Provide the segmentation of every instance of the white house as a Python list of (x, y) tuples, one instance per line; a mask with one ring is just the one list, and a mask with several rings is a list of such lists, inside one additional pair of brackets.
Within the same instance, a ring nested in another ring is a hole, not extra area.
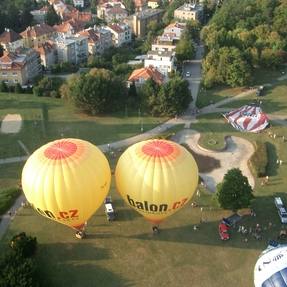
[(124, 23), (116, 24), (115, 22), (114, 24), (110, 24), (107, 28), (107, 29), (111, 30), (113, 43), (115, 47), (119, 47), (124, 44), (127, 43), (131, 42), (131, 30), (130, 26)]
[(166, 27), (164, 29), (164, 33), (162, 34), (170, 34), (170, 33), (174, 34), (174, 38), (175, 40), (179, 40), (183, 32), (186, 28), (186, 23), (182, 23), (176, 22), (170, 24)]
[(166, 51), (149, 51), (147, 54), (147, 58), (146, 58), (144, 63), (144, 67), (147, 67), (152, 66), (158, 69), (163, 75), (168, 76), (168, 73), (176, 69), (175, 62), (175, 54), (174, 52)]

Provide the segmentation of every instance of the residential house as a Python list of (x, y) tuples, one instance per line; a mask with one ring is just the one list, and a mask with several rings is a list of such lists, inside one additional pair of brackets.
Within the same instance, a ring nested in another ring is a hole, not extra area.
[(161, 3), (161, 0), (148, 0), (147, 6), (150, 8), (155, 9), (159, 7)]
[(80, 36), (72, 35), (70, 36), (59, 36), (59, 37), (55, 39), (55, 43), (57, 51), (57, 59), (59, 63), (64, 62), (68, 62), (72, 64), (78, 64), (87, 61), (88, 55), (88, 37), (84, 36)]
[(174, 34), (173, 39), (176, 40), (180, 40), (180, 38), (182, 34), (186, 28), (186, 23), (182, 23), (177, 22), (169, 24), (167, 27), (164, 28), (164, 33), (162, 34), (170, 34), (170, 33)]
[(34, 78), (41, 74), (42, 70), (41, 66), (40, 61), (39, 53), (32, 49), (27, 48), (23, 49), (24, 48), (20, 49), (16, 52), (11, 52), (5, 51), (3, 56), (0, 59), (0, 81), (4, 81), (7, 85), (15, 85), (19, 83), (20, 85), (24, 85), (28, 84), (32, 82)]
[(84, 8), (85, 6), (85, 1), (83, 0), (73, 0), (73, 4), (75, 7)]
[(48, 8), (49, 10), (48, 6), (45, 6), (39, 9), (30, 11), (30, 13), (33, 17), (33, 20), (37, 23), (44, 23), (46, 18), (47, 12), (48, 14)]
[(28, 27), (22, 32), (19, 34), (22, 36), (24, 43), (24, 47), (31, 48), (40, 46), (47, 41), (53, 38), (56, 34), (54, 28), (44, 23), (42, 23), (31, 27), (31, 26)]
[(89, 28), (79, 32), (78, 34), (82, 36), (86, 36), (88, 39), (88, 50), (89, 54), (93, 55), (98, 54), (100, 54), (101, 49), (100, 42), (100, 37), (99, 37), (97, 32), (93, 28)]
[(109, 23), (114, 22), (116, 21), (121, 22), (128, 16), (128, 13), (124, 5), (120, 2), (109, 2), (101, 5), (98, 5), (97, 10), (97, 16), (102, 19)]
[(113, 44), (115, 47), (119, 47), (126, 43), (132, 42), (131, 41), (131, 30), (130, 26), (124, 23), (117, 24), (116, 23), (112, 24), (111, 24), (106, 28), (110, 30), (112, 34), (112, 38)]
[(160, 73), (157, 69), (152, 66), (147, 66), (149, 67), (146, 67), (134, 70), (128, 79), (128, 87), (129, 87), (131, 83), (135, 83), (136, 87), (140, 87), (142, 85), (149, 79), (151, 79), (159, 85), (161, 85), (163, 84), (165, 79), (164, 75)]
[(46, 69), (50, 69), (57, 61), (57, 53), (55, 44), (51, 41), (49, 41), (36, 48), (35, 50), (39, 53), (41, 61), (41, 65)]
[(148, 24), (152, 21), (160, 22), (162, 17), (163, 11), (162, 9), (147, 9), (140, 12), (138, 12), (126, 18), (125, 22), (132, 28), (132, 32), (138, 37), (143, 37), (148, 33), (147, 28)]
[(70, 19), (58, 25), (54, 25), (53, 27), (56, 32), (58, 36), (61, 35), (66, 35), (68, 36), (73, 35), (84, 29), (85, 24), (82, 22), (74, 19)]
[(175, 62), (175, 54), (174, 52), (166, 51), (149, 51), (147, 54), (147, 58), (146, 58), (144, 63), (144, 67), (147, 67), (152, 66), (158, 69), (158, 71), (162, 73), (163, 75), (168, 76), (168, 73), (171, 72), (176, 69)]
[(17, 33), (11, 29), (5, 28), (5, 30), (0, 36), (0, 43), (2, 46), (4, 50), (8, 51), (13, 52), (17, 49), (21, 47), (23, 47), (23, 41), (22, 36)]
[(203, 16), (203, 5), (199, 4), (195, 4), (185, 3), (185, 4), (181, 6), (174, 11), (174, 18), (176, 19), (188, 21), (189, 20), (196, 20), (201, 21)]
[(91, 12), (85, 11), (87, 12), (82, 12), (77, 9), (73, 8), (72, 10), (66, 13), (63, 13), (62, 18), (63, 22), (73, 19), (77, 21), (84, 23), (82, 24), (87, 24), (93, 20), (93, 15)]
[(176, 47), (176, 41), (174, 38), (175, 34), (168, 33), (170, 34), (162, 34), (162, 35), (157, 37), (155, 41), (152, 45), (151, 49), (153, 50), (151, 51), (171, 51), (169, 52), (175, 51)]
[(88, 37), (88, 48), (89, 54), (95, 55), (96, 54), (102, 54), (104, 51), (112, 46), (112, 35), (111, 31), (102, 27), (97, 29), (96, 25), (94, 28), (89, 28), (79, 32), (79, 35)]

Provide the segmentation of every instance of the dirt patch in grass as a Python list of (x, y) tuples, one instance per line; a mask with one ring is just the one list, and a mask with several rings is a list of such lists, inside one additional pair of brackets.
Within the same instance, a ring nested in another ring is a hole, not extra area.
[(220, 161), (214, 158), (209, 156), (201, 155), (197, 153), (190, 149), (188, 145), (184, 144), (182, 144), (193, 156), (195, 160), (197, 163), (199, 170), (200, 173), (205, 173), (210, 172), (213, 170), (221, 167)]

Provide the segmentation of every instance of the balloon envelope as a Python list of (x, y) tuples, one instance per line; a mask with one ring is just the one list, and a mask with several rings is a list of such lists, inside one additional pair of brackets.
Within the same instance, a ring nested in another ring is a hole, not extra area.
[(49, 143), (41, 147), (30, 156), (24, 166), (22, 173), (22, 188), (27, 199), (40, 214), (61, 223), (80, 230), (84, 224), (99, 207), (102, 203), (108, 192), (110, 186), (111, 174), (109, 164), (103, 153), (95, 146), (89, 142), (78, 139), (61, 139)]
[(259, 258), (255, 266), (254, 273), (254, 283), (255, 287), (287, 287), (287, 246), (281, 246), (265, 250)]
[(130, 146), (121, 156), (116, 166), (115, 175), (117, 189), (127, 204), (137, 211), (150, 221), (156, 224), (177, 211), (185, 205), (191, 198), (198, 184), (198, 170), (197, 165), (192, 155), (183, 147), (173, 142), (165, 140), (148, 140)]

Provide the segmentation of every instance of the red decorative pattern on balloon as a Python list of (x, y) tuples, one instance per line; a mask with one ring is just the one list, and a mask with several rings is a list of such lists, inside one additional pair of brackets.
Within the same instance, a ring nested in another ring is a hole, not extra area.
[(154, 140), (148, 142), (142, 146), (142, 152), (146, 155), (148, 155), (154, 157), (166, 157), (170, 155), (174, 152), (174, 146), (171, 144), (165, 141), (159, 140)]
[(62, 141), (58, 141), (49, 146), (44, 152), (45, 157), (54, 160), (58, 160), (70, 157), (72, 155), (77, 151), (77, 145), (74, 143), (70, 141), (64, 140), (60, 140)]

